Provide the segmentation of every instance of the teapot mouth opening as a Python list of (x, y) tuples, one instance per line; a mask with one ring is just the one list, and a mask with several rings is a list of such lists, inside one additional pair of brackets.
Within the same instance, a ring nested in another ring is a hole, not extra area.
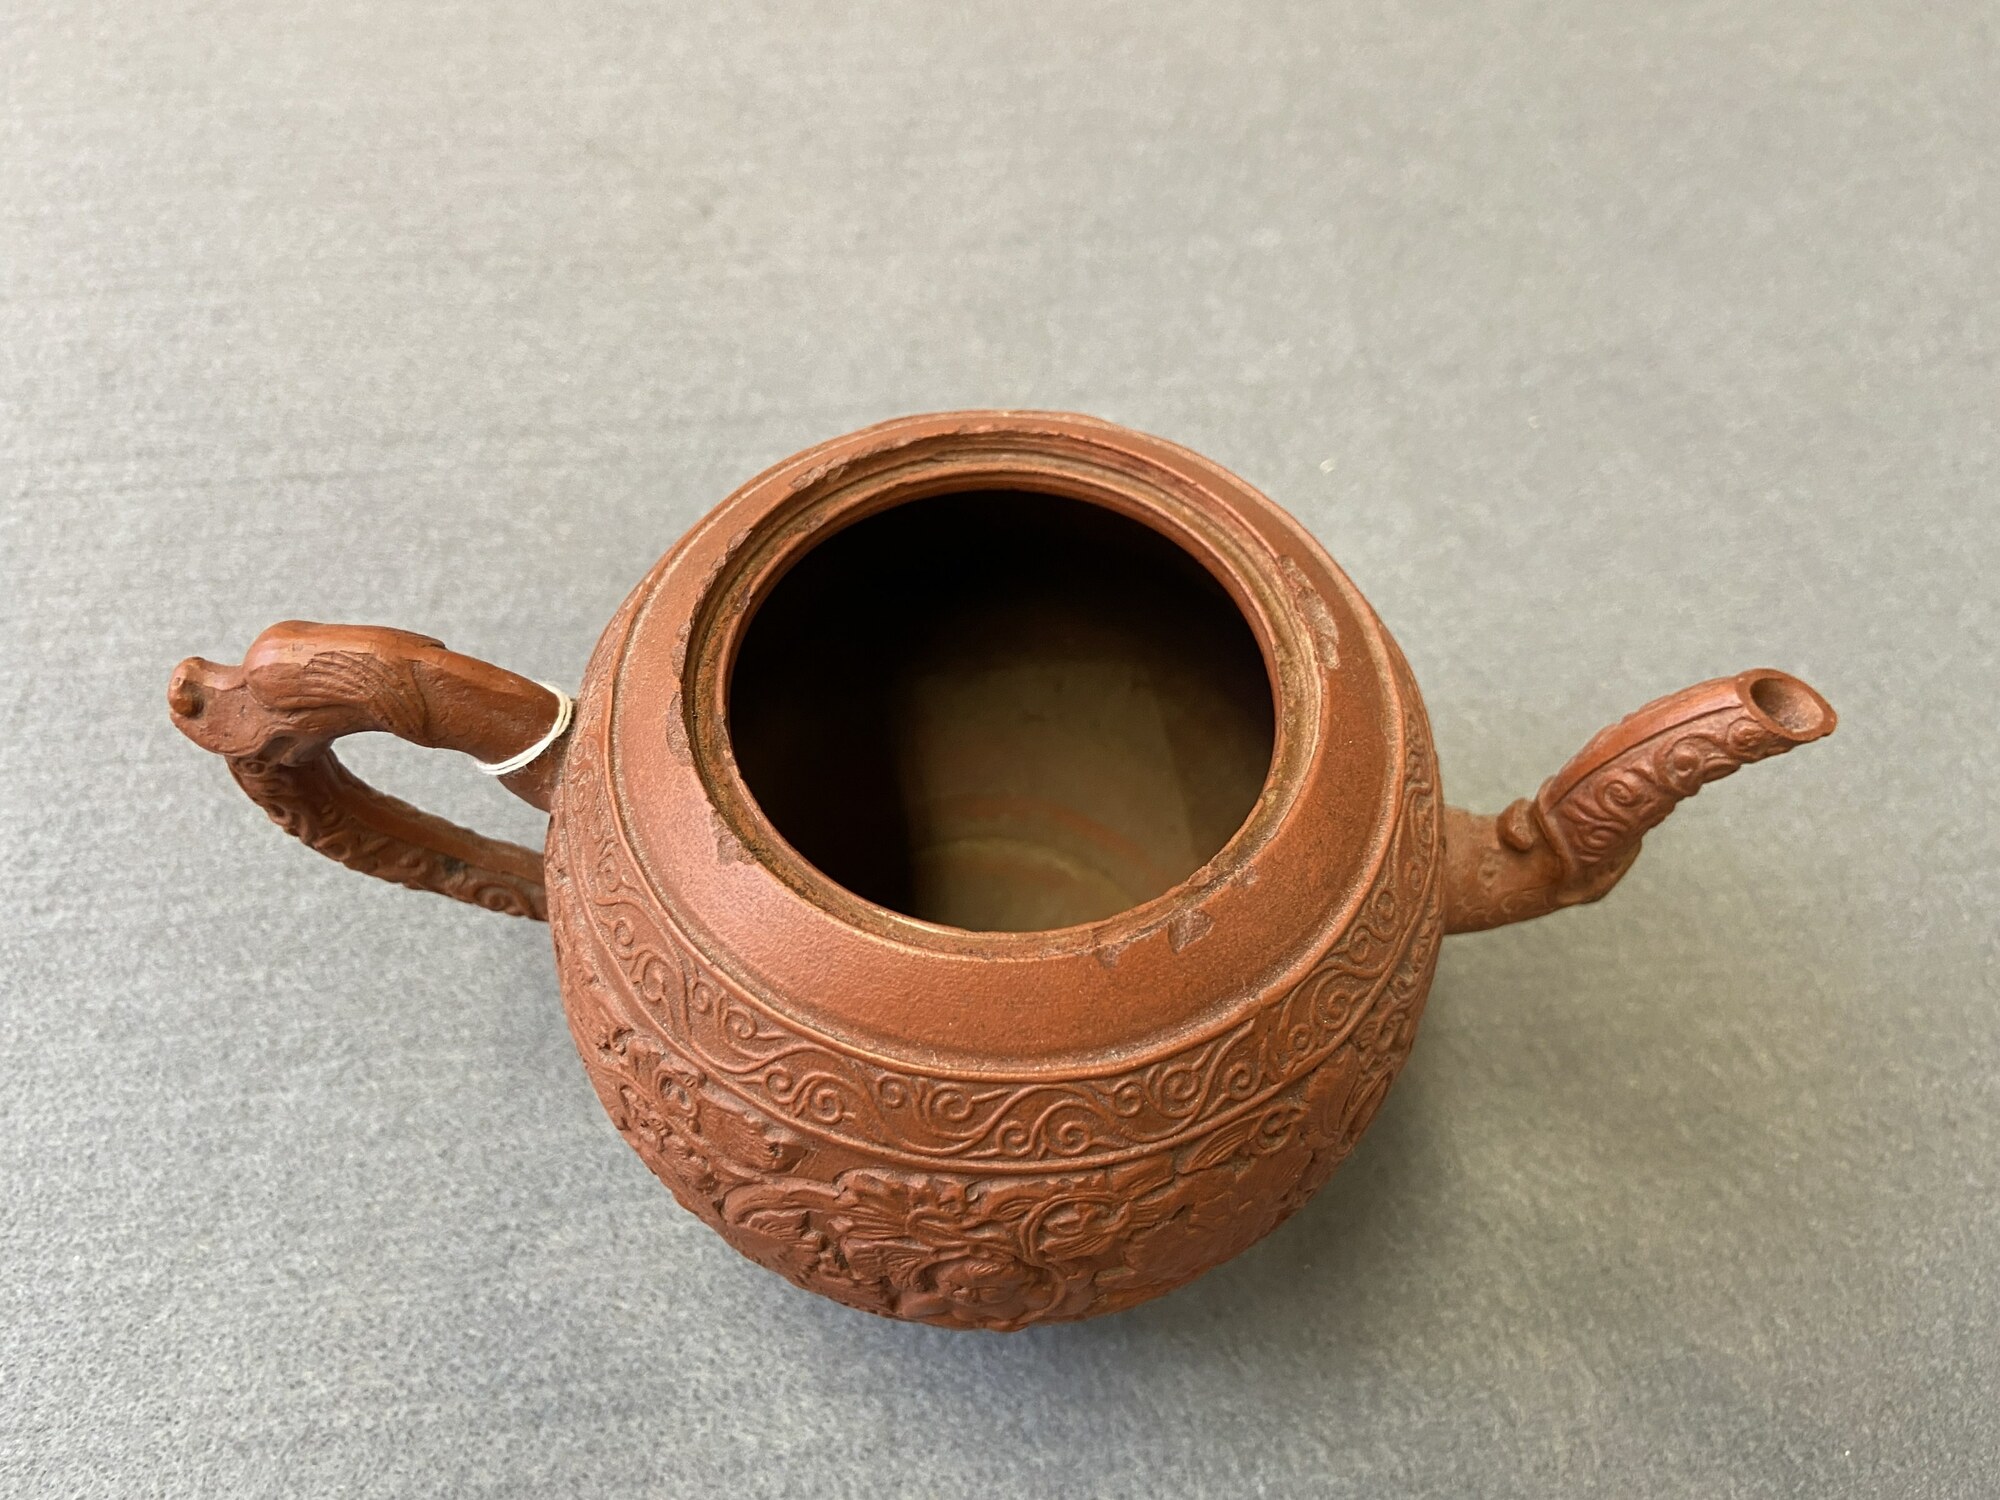
[(977, 933), (1043, 933), (1103, 922), (1162, 899), (1213, 865), (1269, 801), (1281, 735), (1279, 676), (1265, 631), (1228, 566), (1193, 537), (1150, 511), (1000, 473), (903, 491), (797, 532), (770, 555), (734, 624), (720, 669), (722, 755), (773, 838), (746, 839), (776, 869), (788, 853), (848, 896), (930, 927)]
[(1802, 681), (1785, 673), (1763, 670), (1746, 674), (1748, 694), (1752, 705), (1790, 741), (1801, 743), (1821, 738), (1833, 729), (1836, 717), (1831, 707), (1821, 695)]

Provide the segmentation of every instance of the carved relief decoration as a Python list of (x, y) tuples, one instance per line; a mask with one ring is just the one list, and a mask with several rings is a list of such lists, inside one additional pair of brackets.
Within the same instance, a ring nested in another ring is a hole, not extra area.
[[(252, 758), (230, 758), (227, 763), (233, 778), (281, 830), (348, 868), (416, 890), (433, 891), (501, 914), (545, 920), (546, 898), (542, 882), (472, 862), (390, 830), (423, 822), (422, 826), (450, 826), (358, 781), (330, 751), (295, 766)], [(492, 844), (477, 835), (452, 827), (460, 841)], [(369, 814), (387, 812), (390, 828), (372, 826)]]
[[(802, 1027), (703, 958), (645, 886), (620, 836), (595, 754), (571, 758), (547, 872), (566, 1008), (580, 1054), (613, 1123), (680, 1200), (745, 1254), (810, 1289), (872, 1312), (948, 1325), (1008, 1329), (1128, 1306), (1177, 1286), (1264, 1236), (1320, 1186), (1367, 1126), (1411, 1046), (1441, 939), (1436, 768), (1421, 709), (1398, 661), (1405, 691), (1403, 787), (1395, 828), (1367, 896), (1302, 978), (1223, 1032), (1099, 1078), (1002, 1080), (884, 1067)], [(600, 695), (586, 691), (581, 743), (601, 744)]]
[[(1554, 842), (1578, 868), (1620, 856), (1703, 785), (1730, 775), (1743, 765), (1788, 751), (1797, 741), (1774, 731), (1743, 708), (1732, 706), (1668, 728), (1586, 772), (1557, 797), (1544, 796), (1542, 811)], [(1619, 732), (1616, 725), (1601, 740)]]

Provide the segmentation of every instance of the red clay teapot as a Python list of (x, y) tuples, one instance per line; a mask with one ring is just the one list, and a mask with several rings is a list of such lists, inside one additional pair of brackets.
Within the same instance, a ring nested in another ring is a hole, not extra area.
[[(631, 593), (601, 638), (575, 699), (396, 629), (285, 622), (260, 635), (240, 667), (183, 661), (168, 690), (173, 717), (287, 833), (361, 872), (551, 924), (568, 1023), (593, 1085), (619, 1131), (686, 1206), (758, 1263), (855, 1308), (934, 1324), (1006, 1330), (1126, 1308), (1182, 1284), (1267, 1234), (1322, 1184), (1366, 1129), (1412, 1045), (1442, 939), (1598, 899), (1630, 868), (1644, 834), (1704, 783), (1832, 732), (1834, 711), (1796, 677), (1760, 669), (1686, 688), (1603, 731), (1537, 791), (1493, 818), (1444, 806), (1424, 707), (1397, 644), (1310, 535), (1245, 482), (1178, 446), (1083, 416), (976, 411), (897, 420), (819, 445), (757, 476), (697, 524)], [(467, 753), (551, 819), (542, 853), (465, 831), (368, 788), (340, 767), (332, 742), (369, 729)]]

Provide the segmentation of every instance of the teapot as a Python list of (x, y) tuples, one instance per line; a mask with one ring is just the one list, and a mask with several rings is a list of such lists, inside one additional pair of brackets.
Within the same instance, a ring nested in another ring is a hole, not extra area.
[[(906, 417), (819, 444), (757, 475), (695, 525), (629, 594), (598, 642), (575, 698), (399, 629), (290, 621), (270, 627), (234, 667), (191, 657), (171, 675), (170, 714), (289, 835), (357, 871), (550, 925), (567, 1021), (591, 1084), (616, 1128), (686, 1208), (756, 1262), (853, 1308), (941, 1326), (1009, 1330), (1125, 1309), (1176, 1287), (1254, 1244), (1307, 1200), (1356, 1146), (1410, 1052), (1443, 940), (1602, 898), (1632, 865), (1645, 834), (1704, 784), (1832, 732), (1834, 710), (1796, 676), (1755, 668), (1667, 695), (1599, 733), (1534, 793), (1489, 816), (1445, 805), (1425, 707), (1396, 641), (1308, 532), (1245, 481), (1180, 446), (1082, 415), (987, 411)], [(541, 852), (468, 831), (368, 787), (340, 765), (333, 742), (364, 730), (464, 753), (550, 819)]]

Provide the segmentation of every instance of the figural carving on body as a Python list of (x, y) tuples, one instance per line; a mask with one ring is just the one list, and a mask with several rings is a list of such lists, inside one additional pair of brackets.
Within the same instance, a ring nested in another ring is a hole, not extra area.
[[(617, 1129), (685, 1206), (760, 1264), (855, 1308), (948, 1326), (1011, 1329), (1129, 1307), (1189, 1280), (1267, 1234), (1322, 1184), (1368, 1126), (1411, 1047), (1442, 939), (1601, 898), (1633, 863), (1643, 835), (1704, 783), (1832, 732), (1835, 713), (1809, 686), (1779, 671), (1749, 670), (1662, 698), (1598, 735), (1534, 794), (1489, 817), (1444, 806), (1423, 703), (1396, 644), (1351, 584), (1299, 526), (1239, 479), (1177, 446), (1080, 416), (990, 412), (906, 418), (825, 443), (758, 476), (699, 523), (634, 590), (602, 637), (575, 700), (419, 636), (379, 627), (276, 624), (237, 667), (186, 660), (168, 689), (172, 717), (289, 833), (354, 870), (551, 924), (568, 1021), (591, 1081)], [(339, 766), (332, 742), (367, 729), (469, 754), (551, 819), (542, 853), (478, 836), (370, 789)]]

